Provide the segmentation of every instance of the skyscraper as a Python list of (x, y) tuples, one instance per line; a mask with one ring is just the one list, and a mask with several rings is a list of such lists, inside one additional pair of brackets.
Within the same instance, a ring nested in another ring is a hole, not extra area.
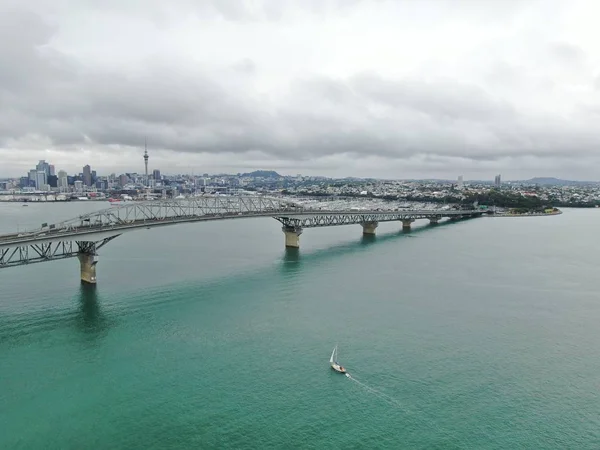
[(43, 160), (40, 160), (36, 167), (36, 171), (39, 172), (43, 172), (46, 174), (46, 178), (49, 174), (50, 176), (50, 165)]
[(458, 177), (457, 186), (458, 189), (463, 189), (463, 177), (462, 175)]
[(37, 182), (37, 172), (35, 169), (31, 169), (33, 170), (30, 170), (28, 175), (29, 181), (29, 186), (34, 187), (36, 186)]
[(91, 166), (87, 165), (83, 167), (83, 182), (85, 186), (91, 186), (92, 184), (92, 179)]
[(496, 188), (501, 186), (501, 175), (499, 174), (495, 176), (494, 184)]
[(68, 189), (68, 180), (66, 171), (62, 170), (58, 172), (58, 186), (61, 191), (62, 192), (66, 192)]
[(46, 190), (47, 179), (47, 175), (45, 171), (38, 171), (36, 175), (36, 189), (39, 190)]

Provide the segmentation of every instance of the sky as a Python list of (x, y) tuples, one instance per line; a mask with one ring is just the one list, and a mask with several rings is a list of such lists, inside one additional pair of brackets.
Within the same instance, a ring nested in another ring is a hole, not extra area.
[(163, 174), (236, 172), (264, 169), (286, 174), (396, 178), (492, 179), (498, 173), (504, 180), (548, 176), (577, 180), (600, 180), (600, 31), (597, 26), (600, 3), (594, 0), (187, 0), (0, 0), (0, 177), (24, 176), (41, 158), (70, 173), (79, 173), (87, 163), (100, 174), (143, 171), (144, 138), (148, 143), (149, 170), (160, 169)]

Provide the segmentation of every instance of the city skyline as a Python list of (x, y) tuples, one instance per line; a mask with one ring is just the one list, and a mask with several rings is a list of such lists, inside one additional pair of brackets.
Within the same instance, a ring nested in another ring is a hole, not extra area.
[[(59, 170), (58, 187), (67, 182), (61, 181), (60, 173), (64, 173), (64, 178), (70, 173), (69, 177), (81, 177), (83, 185), (92, 186), (91, 173), (94, 178), (106, 179), (113, 175), (118, 179), (130, 175), (143, 175), (143, 184), (148, 186), (148, 180), (161, 180), (161, 175), (161, 169), (156, 168), (150, 173), (148, 168), (149, 154), (147, 150), (147, 143), (145, 139), (143, 157), (144, 171), (140, 172), (133, 170), (121, 172), (113, 171), (97, 174), (96, 170), (92, 171), (89, 164), (84, 165), (82, 172), (68, 172), (63, 169)], [(412, 180), (425, 180), (454, 181), (460, 186), (465, 182), (485, 182), (490, 181), (496, 186), (501, 186), (502, 174), (493, 175), (493, 181), (485, 178), (468, 178), (463, 175), (459, 175), (453, 179), (441, 177), (416, 177), (410, 178), (388, 177), (390, 178), (369, 176), (361, 177), (348, 175), (339, 177), (332, 177), (315, 174), (305, 174), (304, 177), (321, 177), (333, 179), (342, 179), (347, 178), (407, 181)], [(276, 169), (254, 168), (246, 171), (216, 172), (199, 171), (170, 173), (164, 171), (162, 174), (168, 177), (179, 176), (201, 176), (234, 176), (245, 173), (251, 173), (257, 171), (273, 171), (284, 177), (296, 177), (302, 175), (297, 173), (291, 174), (281, 173)], [(50, 174), (55, 176), (55, 165), (48, 163), (44, 160), (39, 160), (35, 170), (29, 170), (27, 175), (36, 188), (41, 184), (45, 185)], [(566, 181), (600, 183), (598, 180), (581, 180), (542, 175), (519, 179), (513, 178), (506, 179), (507, 182), (518, 182), (539, 178)], [(39, 181), (37, 173), (45, 171), (44, 181)], [(0, 177), (0, 179), (18, 179), (24, 177)]]
[[(204, 173), (219, 174), (229, 174), (246, 173), (261, 170), (270, 170), (275, 171), (284, 176), (295, 176), (300, 172), (305, 173), (309, 176), (319, 176), (329, 178), (349, 178), (408, 179), (435, 179), (452, 180), (462, 173), (465, 182), (472, 180), (492, 180), (498, 174), (498, 170), (492, 169), (481, 171), (459, 171), (454, 173), (436, 170), (428, 171), (408, 172), (414, 176), (405, 176), (403, 171), (396, 172), (389, 171), (390, 176), (385, 176), (379, 171), (372, 172), (365, 170), (346, 173), (341, 171), (315, 170), (306, 171), (299, 167), (282, 167), (271, 164), (238, 166), (234, 165), (216, 167), (209, 165), (192, 167), (184, 162), (174, 165), (167, 159), (159, 159), (154, 157), (152, 162), (159, 161), (154, 164), (149, 162), (148, 175), (151, 176), (154, 170), (159, 170), (162, 174), (171, 176), (178, 175), (196, 175)], [(507, 181), (516, 180), (523, 180), (542, 177), (576, 181), (600, 182), (600, 170), (591, 169), (591, 175), (588, 179), (584, 176), (570, 177), (559, 169), (550, 168), (546, 170), (510, 170), (502, 171), (502, 179)], [(97, 172), (105, 175), (113, 173), (118, 174), (131, 173), (144, 174), (145, 169), (143, 160), (135, 166), (135, 163), (112, 166), (99, 164), (93, 166), (97, 168)], [(27, 172), (29, 167), (36, 164), (35, 161), (21, 161), (18, 167), (21, 172), (14, 172), (18, 169), (7, 171), (0, 167), (0, 179), (15, 179), (23, 176), (21, 167)], [(70, 174), (79, 174), (86, 164), (84, 159), (66, 164), (58, 163), (60, 170), (64, 170)], [(134, 159), (141, 160), (139, 153)], [(157, 166), (162, 161), (165, 165)], [(382, 175), (372, 175), (377, 173)]]
[(432, 2), (358, 0), (349, 2), (329, 1), (311, 3), (271, 0), (250, 3), (213, 0), (200, 5), (184, 0), (169, 4), (153, 1), (141, 5), (132, 0), (91, 7), (89, 3), (45, 2), (38, 0), (9, 0), (10, 7), (0, 17), (0, 64), (7, 69), (0, 79), (0, 177), (19, 177), (33, 160), (62, 161), (61, 167), (71, 172), (89, 163), (102, 173), (140, 171), (140, 151), (146, 135), (153, 151), (148, 172), (158, 167), (166, 174), (198, 171), (235, 173), (263, 169), (290, 175), (300, 172), (329, 177), (440, 178), (490, 179), (501, 172), (503, 179), (527, 179), (538, 175), (575, 180), (598, 180), (600, 136), (596, 131), (596, 119), (600, 106), (600, 47), (593, 18), (600, 4), (576, 0), (570, 2), (437, 0)]
[[(134, 170), (122, 172), (115, 171), (103, 173), (96, 170), (91, 171), (91, 166), (87, 164), (83, 166), (81, 171), (75, 171), (71, 172), (61, 169), (58, 172), (58, 178), (60, 181), (61, 175), (77, 178), (81, 176), (83, 183), (87, 186), (91, 186), (91, 182), (86, 181), (86, 170), (89, 170), (89, 174), (95, 179), (100, 178), (104, 179), (114, 175), (116, 178), (126, 175), (131, 175), (142, 176), (144, 180), (160, 180), (162, 176), (171, 177), (177, 176), (200, 177), (236, 176), (246, 173), (251, 173), (257, 171), (273, 171), (284, 177), (322, 177), (324, 176), (309, 173), (301, 174), (297, 173), (293, 174), (285, 174), (273, 169), (256, 169), (248, 171), (214, 172), (199, 171), (195, 173), (191, 172), (180, 172), (174, 173), (164, 172), (159, 168), (155, 168), (149, 171), (147, 164), (149, 158), (149, 154), (146, 147), (143, 154), (144, 166), (143, 171)], [(468, 178), (463, 175), (458, 175), (453, 178), (437, 178), (433, 177), (413, 178), (400, 178), (360, 177), (345, 176), (341, 177), (323, 177), (334, 179), (352, 178), (365, 179), (394, 180), (400, 181), (407, 180), (426, 180), (455, 181), (460, 187), (465, 182), (489, 182), (496, 186), (500, 186), (503, 182), (512, 182), (525, 181), (538, 178), (549, 179), (555, 179), (565, 181), (576, 181), (596, 183), (600, 183), (600, 181), (594, 180), (573, 180), (565, 178), (540, 175), (524, 179), (505, 179), (502, 174), (495, 174), (492, 179), (480, 178)], [(49, 175), (55, 175), (55, 165), (41, 159), (37, 164), (34, 169), (28, 171), (29, 178), (37, 180), (36, 172), (45, 171), (44, 185)], [(14, 177), (0, 177), (0, 179), (11, 179), (15, 180), (23, 177), (23, 175)]]

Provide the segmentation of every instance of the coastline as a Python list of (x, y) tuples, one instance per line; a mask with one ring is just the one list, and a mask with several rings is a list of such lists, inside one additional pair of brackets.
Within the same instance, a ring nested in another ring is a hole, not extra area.
[(564, 213), (559, 209), (556, 210), (551, 212), (533, 213), (508, 213), (510, 212), (502, 213), (497, 213), (486, 216), (492, 218), (495, 217), (532, 217), (549, 216), (560, 215)]

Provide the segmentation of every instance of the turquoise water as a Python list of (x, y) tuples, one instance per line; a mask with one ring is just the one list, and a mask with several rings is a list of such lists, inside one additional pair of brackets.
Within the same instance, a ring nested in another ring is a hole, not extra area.
[[(398, 232), (398, 224), (381, 224), (376, 239), (362, 239), (360, 226), (304, 230), (300, 252), (285, 252), (279, 223), (266, 219), (183, 225), (126, 234), (100, 250), (97, 289), (81, 288), (76, 259), (0, 270), (0, 449), (273, 448), (420, 448), (459, 449), (482, 448), (600, 448), (600, 305), (597, 278), (600, 244), (595, 236), (600, 210), (568, 210), (556, 217), (480, 219), (431, 227), (418, 221), (411, 233)], [(67, 219), (96, 204), (32, 205), (27, 208), (0, 204), (0, 229), (7, 230), (50, 216)], [(365, 386), (332, 372), (327, 363), (334, 345), (338, 343), (340, 362)]]

